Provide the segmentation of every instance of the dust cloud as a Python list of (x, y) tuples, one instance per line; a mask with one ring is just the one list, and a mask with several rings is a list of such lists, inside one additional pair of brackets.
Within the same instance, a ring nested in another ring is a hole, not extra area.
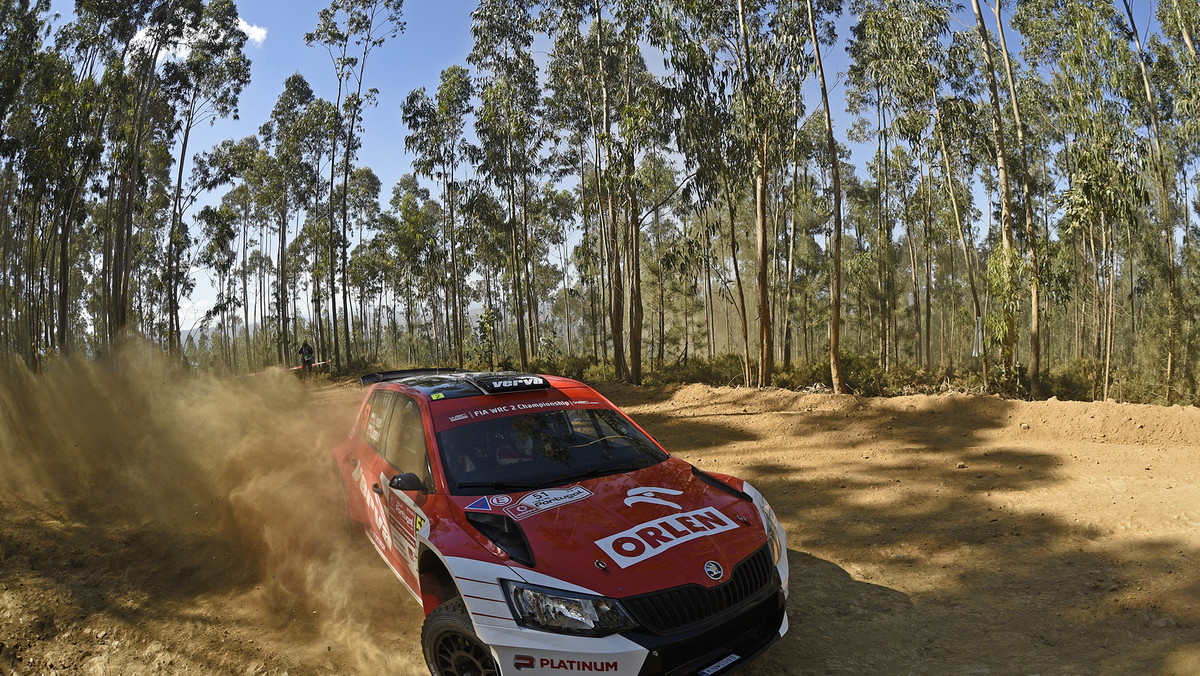
[(252, 673), (411, 673), (419, 668), (419, 607), (401, 596), (401, 588), (346, 516), (345, 498), (330, 451), (350, 427), (361, 393), (357, 388), (311, 387), (279, 368), (255, 377), (225, 378), (186, 372), (147, 347), (135, 346), (103, 361), (68, 360), (36, 375), (17, 365), (0, 374), (0, 569), (26, 570), (43, 589), (30, 610), (44, 620), (11, 628), (0, 618), (0, 666), (20, 667), (20, 647), (50, 635), (78, 635), (90, 625), (114, 627), (126, 636), (124, 647), (72, 645), (57, 660), (68, 672), (115, 673), (150, 662), (153, 671), (207, 673), (253, 663)]

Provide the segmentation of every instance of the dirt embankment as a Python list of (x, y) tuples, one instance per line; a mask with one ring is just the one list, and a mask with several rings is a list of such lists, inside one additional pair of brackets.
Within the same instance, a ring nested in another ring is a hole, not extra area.
[[(644, 389), (614, 386), (603, 390), (670, 449), (705, 469), (744, 476), (765, 492), (789, 532), (790, 633), (746, 674), (1200, 674), (1200, 410), (1111, 404), (1027, 403), (957, 396), (877, 400), (703, 387)], [(361, 535), (345, 524), (343, 497), (328, 451), (348, 429), (362, 392), (356, 388), (308, 387), (284, 372), (235, 381), (184, 375), (137, 357), (111, 367), (83, 364), (0, 383), (0, 674), (195, 674), (421, 673), (419, 611)]]

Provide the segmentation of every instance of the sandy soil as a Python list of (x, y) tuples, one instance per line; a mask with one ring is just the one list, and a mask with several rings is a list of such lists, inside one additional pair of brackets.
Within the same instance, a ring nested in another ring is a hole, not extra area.
[[(656, 389), (601, 388), (671, 450), (701, 467), (747, 477), (766, 494), (789, 532), (791, 632), (744, 674), (1200, 674), (1200, 409), (1069, 402), (1026, 403), (957, 395), (882, 400), (692, 386)], [(420, 612), (359, 532), (345, 524), (343, 496), (327, 451), (348, 428), (362, 393), (357, 387), (308, 387), (284, 373), (237, 380), (184, 376), (132, 357), (114, 368), (87, 364), (0, 383), (0, 674), (414, 674), (424, 672), (419, 650)]]

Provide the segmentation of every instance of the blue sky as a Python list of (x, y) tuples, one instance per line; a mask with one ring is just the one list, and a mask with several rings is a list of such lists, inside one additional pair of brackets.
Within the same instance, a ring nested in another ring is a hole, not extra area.
[[(470, 14), (476, 3), (470, 0), (410, 0), (404, 4), (405, 31), (372, 53), (366, 64), (365, 86), (379, 89), (377, 105), (364, 114), (365, 137), (358, 164), (373, 167), (383, 183), (385, 199), (401, 175), (410, 171), (411, 156), (404, 153), (405, 129), (400, 116), (400, 104), (411, 90), (423, 86), (432, 93), (436, 89), (441, 71), (452, 64), (464, 64), (471, 47)], [(329, 4), (327, 0), (241, 0), (238, 4), (240, 17), (252, 26), (264, 28), (267, 34), (261, 45), (248, 44), (246, 51), (252, 62), (251, 83), (242, 94), (238, 121), (220, 120), (198, 138), (197, 148), (206, 148), (227, 138), (239, 138), (256, 133), (259, 126), (267, 119), (286, 78), (297, 71), (305, 77), (317, 95), (333, 101), (337, 85), (330, 56), (322, 46), (307, 47), (303, 36), (316, 27), (318, 12)]]

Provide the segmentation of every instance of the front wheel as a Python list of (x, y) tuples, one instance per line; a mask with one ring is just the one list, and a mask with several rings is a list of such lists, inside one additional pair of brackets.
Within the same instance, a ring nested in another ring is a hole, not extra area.
[(463, 601), (460, 597), (444, 602), (428, 615), (422, 627), (422, 644), (424, 656), (432, 676), (499, 676), (500, 671), (487, 646), (476, 636)]

